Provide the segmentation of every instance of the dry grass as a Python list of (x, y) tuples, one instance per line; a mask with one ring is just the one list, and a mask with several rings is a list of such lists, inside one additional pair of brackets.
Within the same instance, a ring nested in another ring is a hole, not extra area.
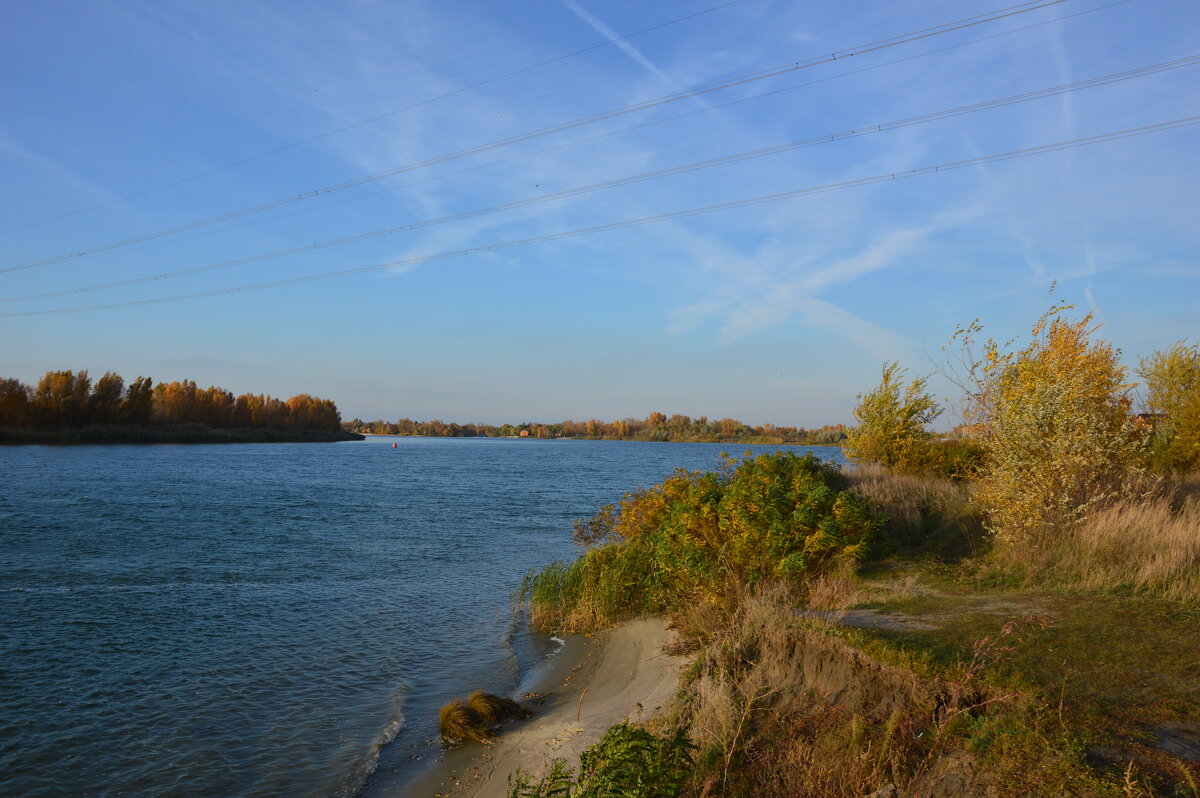
[(518, 703), (510, 699), (477, 690), (469, 695), (466, 701), (466, 707), (480, 721), (489, 726), (511, 720), (520, 714), (521, 708)]
[(1073, 527), (1036, 557), (1031, 572), (1031, 580), (1061, 587), (1076, 587), (1088, 590), (1115, 591), (1154, 596), (1190, 603), (1200, 603), (1200, 498), (1174, 493), (1164, 494), (1161, 490), (1141, 498), (1123, 500), (1099, 510)]
[(940, 661), (860, 630), (834, 629), (796, 617), (798, 591), (772, 584), (746, 595), (718, 629), (711, 629), (686, 677), (676, 720), (687, 724), (698, 750), (696, 771), (685, 795), (691, 798), (860, 797), (877, 793), (909, 795), (991, 794), (1112, 795), (1112, 779), (1095, 773), (1081, 761), (1077, 741), (1062, 727), (1062, 714), (1001, 675), (1046, 633), (1048, 618), (1033, 617), (999, 626), (992, 615), (965, 648)]
[(802, 667), (805, 643), (813, 633), (795, 616), (795, 596), (782, 585), (773, 585), (744, 598), (719, 634), (711, 635), (693, 667), (682, 711), (698, 749), (698, 768), (689, 794), (697, 796), (863, 796), (889, 783), (902, 783), (910, 779), (929, 738), (918, 735), (918, 716), (930, 717), (927, 707), (893, 707), (877, 712), (875, 699), (836, 705), (814, 696)]
[(487, 727), (462, 699), (454, 699), (442, 706), (439, 715), (439, 729), (442, 739), (451, 743), (458, 743), (472, 740), (480, 742), (486, 740), (488, 731)]
[(1200, 471), (1186, 474), (1178, 474), (1162, 477), (1156, 488), (1156, 493), (1169, 501), (1176, 508), (1180, 507), (1190, 499), (1200, 502)]
[(844, 566), (829, 572), (817, 575), (804, 583), (804, 604), (810, 609), (829, 612), (840, 612), (864, 600), (866, 594), (852, 567)]
[(926, 475), (897, 474), (878, 467), (865, 466), (846, 473), (852, 491), (866, 498), (874, 508), (888, 516), (885, 531), (893, 547), (905, 550), (922, 550), (951, 555), (976, 554), (984, 535), (982, 513), (973, 505), (969, 488), (963, 483)]
[(466, 700), (454, 699), (442, 706), (439, 715), (439, 728), (442, 739), (449, 743), (459, 743), (469, 741), (486, 742), (498, 725), (519, 717), (528, 717), (530, 711), (513, 700), (477, 690), (470, 694)]

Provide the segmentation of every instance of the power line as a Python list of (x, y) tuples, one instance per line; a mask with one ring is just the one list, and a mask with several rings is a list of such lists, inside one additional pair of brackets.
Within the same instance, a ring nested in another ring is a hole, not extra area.
[(1032, 0), (994, 12), (963, 19), (816, 57), (737, 76), (714, 83), (583, 117), (475, 146), (444, 155), (295, 195), (178, 226), (74, 252), (1, 268), (0, 273), (9, 272), (42, 266), (99, 253), (225, 221), (368, 183), (407, 172), (436, 165), (472, 155), (642, 111), (831, 62), (884, 49), (975, 26), (1062, 3), (1068, 0)]
[(831, 76), (779, 88), (673, 115), (571, 141), (446, 173), (306, 208), (199, 233), (129, 248), (124, 252), (135, 252), (217, 234), (326, 209), (331, 207), (446, 179), (622, 134), (651, 127), (815, 85), (885, 68), (998, 38), (1062, 22), (1066, 20), (1133, 2), (1133, 0), (1115, 0), (1109, 3), (1059, 17), (939, 48)]
[(1165, 122), (995, 154), (942, 163), (914, 169), (872, 176), (655, 215), (465, 249), (352, 268), (229, 288), (109, 304), (35, 311), (3, 313), (0, 317), (18, 317), (57, 314), (148, 305), (258, 290), (420, 264), (639, 226), (763, 204), (913, 177), (952, 171), (963, 168), (1070, 149), (1200, 124), (1200, 116), (1192, 116)]
[(186, 269), (94, 285), (21, 296), (0, 298), (0, 303), (71, 295), (112, 288), (123, 287), (196, 274), (329, 248), (475, 217), (544, 203), (623, 186), (782, 153), (804, 148), (960, 116), (1107, 85), (1200, 64), (1199, 54), (1143, 67), (953, 108), (871, 125), (668, 168), (481, 208), (268, 253), (259, 254)]
[(738, 4), (743, 0), (731, 0), (724, 3), (615, 38), (611, 39), (473, 83), (469, 85), (438, 95), (353, 123), (217, 167), (109, 201), (51, 217), (0, 230), (0, 235), (71, 217), (154, 193), (259, 160), (363, 126), (521, 74), (541, 68), (588, 52), (624, 41)]

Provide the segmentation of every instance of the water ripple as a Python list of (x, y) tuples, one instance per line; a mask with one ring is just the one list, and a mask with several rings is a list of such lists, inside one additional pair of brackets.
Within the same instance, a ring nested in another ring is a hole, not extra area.
[(512, 692), (528, 669), (558, 647), (514, 622), (507, 595), (526, 569), (573, 553), (569, 523), (636, 485), (657, 481), (676, 467), (713, 467), (720, 446), (519, 441), (438, 441), (403, 439), (395, 451), (382, 440), (332, 445), (0, 447), (0, 747), (0, 795), (348, 795), (385, 793), (404, 778), (411, 758), (430, 754), (437, 705), (474, 687)]

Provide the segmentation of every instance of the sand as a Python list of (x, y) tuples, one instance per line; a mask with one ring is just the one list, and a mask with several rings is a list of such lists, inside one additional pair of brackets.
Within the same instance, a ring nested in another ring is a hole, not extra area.
[(628, 622), (587, 642), (573, 657), (565, 651), (558, 669), (547, 676), (554, 681), (537, 687), (546, 694), (533, 719), (513, 724), (499, 734), (494, 745), (467, 745), (448, 753), (438, 768), (403, 793), (418, 798), (461, 795), (473, 798), (506, 798), (509, 775), (517, 768), (535, 774), (543, 774), (555, 758), (566, 758), (574, 767), (582, 750), (597, 741), (608, 728), (626, 719), (647, 719), (660, 712), (677, 689), (680, 670), (687, 658), (666, 654), (662, 647), (674, 638), (661, 617)]

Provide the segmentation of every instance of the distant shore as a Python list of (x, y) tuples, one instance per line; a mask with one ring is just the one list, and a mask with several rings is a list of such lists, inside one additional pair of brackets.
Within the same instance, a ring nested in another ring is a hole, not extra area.
[(180, 425), (110, 425), (47, 429), (0, 428), (0, 444), (10, 445), (35, 444), (179, 444), (332, 442), (365, 440), (361, 434), (339, 430), (252, 428), (213, 428), (198, 424)]
[(473, 439), (539, 440), (592, 441), (613, 441), (647, 443), (693, 443), (739, 445), (775, 445), (840, 448), (842, 443), (812, 443), (782, 440), (777, 438), (727, 439), (716, 438), (652, 439), (633, 437), (618, 437), (558, 436), (551, 438), (540, 438), (532, 436), (506, 435), (423, 435), (412, 433), (384, 433), (363, 432), (355, 433), (365, 437), (447, 439), (456, 440)]
[(405, 788), (402, 794), (416, 798), (435, 798), (452, 794), (483, 798), (506, 798), (509, 776), (518, 768), (536, 776), (543, 774), (555, 758), (564, 758), (575, 768), (581, 751), (596, 742), (612, 726), (626, 719), (646, 720), (660, 713), (678, 688), (679, 673), (687, 658), (666, 654), (662, 648), (674, 638), (664, 618), (644, 618), (625, 623), (593, 638), (572, 637), (551, 667), (533, 689), (542, 695), (531, 720), (516, 722), (501, 732), (492, 745), (470, 744), (448, 751), (433, 769)]

